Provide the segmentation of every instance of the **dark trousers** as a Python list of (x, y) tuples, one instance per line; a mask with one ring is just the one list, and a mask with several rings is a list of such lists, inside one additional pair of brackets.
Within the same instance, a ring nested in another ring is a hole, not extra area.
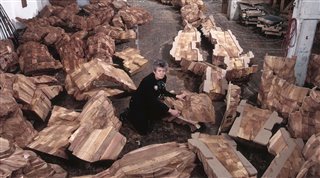
[(162, 118), (167, 113), (161, 113), (159, 109), (160, 108), (155, 108), (149, 105), (149, 106), (145, 103), (144, 103), (140, 100), (139, 99), (131, 98), (129, 106), (129, 109), (128, 118), (131, 123), (140, 135), (145, 135), (151, 132), (153, 128), (154, 122), (156, 120), (158, 120)]

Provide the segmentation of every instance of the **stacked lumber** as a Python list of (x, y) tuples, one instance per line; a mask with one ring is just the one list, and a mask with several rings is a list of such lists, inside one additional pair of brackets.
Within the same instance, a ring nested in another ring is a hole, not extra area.
[[(18, 100), (18, 102), (22, 103), (23, 105), (22, 109), (34, 112), (38, 117), (44, 121), (48, 114), (51, 109), (51, 103), (50, 99), (51, 99), (58, 95), (62, 90), (62, 86), (57, 84), (58, 81), (54, 78), (49, 76), (45, 76), (34, 78), (27, 77), (23, 75), (17, 74), (14, 81), (13, 86), (14, 97)], [(42, 80), (38, 78), (42, 78), (43, 82)]]
[(60, 178), (67, 177), (67, 172), (57, 165), (49, 164), (44, 161), (35, 154), (34, 152), (30, 151), (23, 150), (17, 146), (11, 143), (6, 139), (0, 137), (0, 176), (3, 177), (50, 177), (55, 178), (53, 177)]
[(120, 41), (120, 42), (123, 41), (131, 39), (136, 39), (137, 35), (135, 31), (131, 29), (124, 29), (120, 27), (116, 27), (108, 25), (103, 25), (99, 26), (94, 29), (95, 33), (104, 33), (104, 34), (109, 36), (113, 38), (114, 39), (116, 43)]
[(94, 35), (89, 37), (87, 40), (87, 47), (86, 56), (88, 60), (92, 60), (97, 59), (95, 60), (103, 61), (107, 63), (112, 63), (112, 55), (114, 54), (115, 50), (115, 43), (113, 39), (109, 36), (108, 36), (103, 33), (98, 33)]
[(88, 32), (86, 31), (79, 31), (71, 36), (70, 38), (67, 38), (56, 45), (56, 48), (62, 62), (63, 68), (67, 73), (69, 73), (73, 71), (86, 61), (85, 56), (85, 50), (84, 52), (85, 47), (85, 43), (83, 39), (87, 36)]
[(31, 143), (27, 146), (28, 148), (42, 152), (59, 157), (67, 159), (68, 157), (66, 153), (67, 148), (69, 145), (69, 139), (72, 134), (79, 126), (79, 122), (78, 117), (80, 113), (58, 106), (54, 106), (51, 116), (48, 123), (48, 126), (39, 132), (37, 137), (35, 137)]
[(261, 28), (261, 32), (266, 35), (270, 35), (281, 36), (285, 34), (286, 32), (286, 30), (285, 19), (284, 19), (281, 17), (273, 15), (266, 15), (264, 16), (258, 17), (258, 21), (257, 26), (259, 28)]
[(202, 23), (200, 22), (204, 19), (204, 15), (203, 12), (200, 5), (199, 7), (197, 3), (195, 3), (191, 2), (183, 6), (180, 10), (183, 22), (183, 25), (190, 24), (195, 27), (197, 27)]
[(224, 132), (228, 132), (230, 129), (236, 118), (237, 112), (237, 106), (239, 105), (240, 101), (241, 88), (239, 86), (235, 85), (234, 85), (230, 82), (228, 86), (228, 89), (226, 97), (226, 110), (225, 112), (219, 128), (219, 133)]
[(10, 39), (5, 39), (7, 40), (0, 40), (0, 72), (2, 71), (4, 72), (12, 70), (17, 66), (18, 62), (18, 57), (15, 51), (14, 45)]
[(302, 151), (303, 144), (302, 140), (296, 140), (290, 137), (289, 133), (283, 128), (280, 128), (276, 133), (270, 140), (268, 148), (269, 152), (275, 155), (276, 156), (269, 166), (265, 172), (262, 177), (264, 178), (275, 177), (296, 177), (305, 160), (304, 159), (301, 151)]
[(309, 60), (309, 62), (308, 66), (306, 82), (310, 83), (320, 88), (320, 55), (314, 54), (312, 54)]
[(253, 5), (245, 3), (244, 3), (240, 1), (239, 5), (240, 9), (240, 22), (243, 24), (247, 25), (252, 24), (256, 25), (258, 22), (258, 17), (260, 17), (266, 15), (266, 13), (263, 6), (256, 4), (258, 5)]
[(198, 48), (200, 45), (201, 40), (200, 33), (196, 28), (191, 26), (192, 25), (186, 25), (184, 29), (185, 30), (180, 30), (174, 40), (172, 49), (170, 51), (170, 55), (174, 57), (176, 62), (177, 61), (185, 60), (192, 61), (203, 61), (203, 58)]
[(130, 152), (125, 155), (119, 160), (115, 161), (111, 167), (104, 171), (95, 175), (89, 176), (83, 176), (83, 178), (93, 178), (116, 177), (120, 178), (129, 177), (170, 177), (174, 178), (183, 177), (189, 177), (195, 165), (194, 163), (195, 159), (195, 154), (187, 148), (187, 145), (183, 143), (169, 142), (168, 143), (158, 144), (149, 145)]
[[(216, 25), (215, 20), (213, 17), (213, 15), (211, 15), (207, 17), (202, 21), (201, 26), (201, 30), (203, 34), (206, 38), (210, 39), (210, 32), (211, 30), (222, 31), (222, 29)], [(211, 41), (211, 43), (214, 43), (214, 41)]]
[(62, 64), (51, 56), (46, 46), (36, 42), (30, 41), (26, 43), (25, 43), (18, 48), (17, 52), (19, 56), (19, 62), (20, 68), (25, 75), (29, 75), (39, 73), (49, 72), (62, 68)]
[(73, 152), (71, 153), (81, 159), (89, 162), (93, 162), (101, 160), (112, 159), (112, 160), (116, 159), (124, 146), (126, 142), (126, 138), (121, 134), (117, 131), (121, 128), (121, 123), (118, 118), (114, 114), (114, 108), (106, 92), (100, 91), (87, 102), (78, 118), (80, 122), (80, 127), (73, 133), (69, 139), (70, 145), (68, 149)]
[(147, 59), (140, 55), (140, 51), (138, 49), (132, 48), (126, 48), (126, 49), (120, 52), (117, 52), (113, 55), (122, 61), (124, 68), (131, 76), (141, 71), (148, 61)]
[(213, 65), (206, 62), (196, 62), (184, 60), (182, 60), (180, 64), (183, 70), (186, 71), (190, 71), (197, 75), (203, 76), (203, 82), (200, 87), (200, 92), (203, 92), (208, 94), (212, 100), (218, 99), (225, 94), (225, 92), (227, 89), (227, 82), (225, 78), (226, 72), (224, 69), (218, 67)]
[(27, 144), (31, 142), (33, 138), (37, 135), (37, 131), (33, 128), (32, 124), (28, 121), (27, 121), (18, 105), (12, 95), (8, 93), (2, 93), (1, 91), (0, 95), (1, 99), (0, 100), (0, 123), (1, 127), (0, 132), (0, 136), (7, 139), (21, 147), (25, 147)]
[(229, 81), (240, 79), (250, 75), (250, 74), (255, 73), (258, 71), (258, 65), (254, 65), (250, 66), (249, 67), (250, 59), (254, 57), (253, 53), (250, 51), (246, 54), (240, 55), (240, 57), (236, 58), (225, 58), (224, 63), (225, 65), (226, 63), (227, 67), (226, 79)]
[(302, 104), (298, 111), (297, 111), (290, 113), (288, 120), (288, 128), (292, 136), (296, 138), (301, 138), (305, 140), (306, 140), (311, 136), (316, 133), (320, 133), (320, 91), (317, 91), (316, 88), (315, 88), (310, 91), (309, 96), (306, 96), (303, 100)]
[(264, 71), (262, 75), (260, 90), (259, 95), (261, 95), (259, 98), (263, 108), (268, 108), (272, 110), (276, 110), (277, 112), (281, 113), (283, 117), (288, 118), (289, 114), (293, 112), (298, 111), (304, 99), (310, 91), (310, 89), (297, 86), (286, 81), (286, 80), (282, 79), (275, 75), (274, 75), (272, 71)]
[(215, 122), (215, 111), (211, 100), (208, 95), (201, 93), (203, 94), (192, 93), (188, 93), (184, 101), (174, 99), (174, 98), (167, 97), (165, 98), (165, 102), (170, 108), (174, 108), (178, 110), (181, 114), (175, 121), (179, 123), (180, 122), (187, 122), (187, 123), (192, 125), (191, 129), (194, 130), (201, 127), (198, 124), (199, 122), (204, 123), (209, 123), (214, 124)]
[(72, 95), (78, 100), (85, 100), (89, 98), (94, 95), (101, 90), (103, 90), (107, 92), (109, 96), (117, 95), (121, 93), (125, 90), (126, 91), (132, 91), (136, 89), (136, 87), (132, 80), (123, 70), (116, 68), (106, 62), (95, 59), (83, 64), (78, 68), (71, 73), (68, 74), (66, 78), (65, 85), (68, 94)]
[(213, 135), (209, 135), (197, 133), (192, 134), (192, 139), (189, 139), (188, 142), (190, 149), (196, 152), (198, 157), (202, 163), (206, 173), (209, 178), (220, 177), (253, 177), (257, 176), (257, 171), (251, 164), (240, 152), (236, 150), (236, 144), (231, 138), (226, 135), (219, 136)]
[(280, 124), (282, 122), (282, 118), (278, 116), (277, 112), (273, 112), (269, 110), (260, 109), (249, 104), (247, 104), (245, 100), (242, 100), (237, 108), (237, 112), (239, 112), (240, 116), (236, 118), (229, 133), (229, 135), (233, 137), (237, 137), (263, 145), (267, 145), (271, 136), (272, 136), (272, 132), (271, 132), (273, 127), (276, 123)]
[(83, 10), (89, 14), (93, 14), (94, 15), (100, 20), (101, 24), (109, 24), (111, 22), (112, 18), (113, 17), (115, 13), (113, 7), (106, 3), (90, 3), (92, 4), (88, 4), (83, 7)]
[(117, 27), (128, 28), (132, 28), (132, 27), (146, 23), (147, 23), (152, 20), (152, 17), (150, 13), (144, 9), (139, 7), (132, 7), (126, 6), (128, 7), (121, 8), (113, 18), (112, 21), (113, 26)]
[(311, 136), (308, 140), (304, 147), (302, 152), (304, 157), (306, 160), (306, 161), (303, 165), (297, 176), (297, 178), (302, 178), (307, 176), (311, 176), (318, 177), (320, 176), (320, 133)]

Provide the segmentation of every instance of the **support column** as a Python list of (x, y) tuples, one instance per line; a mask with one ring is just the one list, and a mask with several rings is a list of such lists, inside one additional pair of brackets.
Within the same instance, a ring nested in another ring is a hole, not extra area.
[(292, 38), (290, 44), (293, 46), (288, 49), (287, 57), (297, 56), (297, 62), (296, 60), (295, 70), (296, 84), (300, 86), (304, 85), (306, 77), (309, 59), (317, 25), (320, 19), (320, 0), (296, 0), (293, 14), (292, 18), (296, 19), (296, 33)]
[(229, 19), (230, 20), (238, 20), (239, 18), (239, 8), (238, 1), (240, 0), (229, 0), (228, 3), (228, 7), (227, 16)]

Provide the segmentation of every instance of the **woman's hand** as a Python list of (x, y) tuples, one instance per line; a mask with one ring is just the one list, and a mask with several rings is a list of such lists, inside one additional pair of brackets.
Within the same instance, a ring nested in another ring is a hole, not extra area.
[(184, 101), (185, 99), (184, 98), (188, 95), (184, 90), (181, 94), (177, 95), (176, 96), (177, 99)]
[(180, 111), (176, 110), (177, 109), (172, 109), (170, 108), (168, 112), (172, 115), (172, 116), (177, 117), (180, 115)]

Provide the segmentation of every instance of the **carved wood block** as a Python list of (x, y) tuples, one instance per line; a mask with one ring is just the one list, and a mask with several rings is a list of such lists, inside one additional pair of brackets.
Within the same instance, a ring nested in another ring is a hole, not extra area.
[(306, 82), (311, 83), (316, 86), (319, 87), (320, 87), (320, 55), (314, 54), (312, 54), (309, 60), (309, 62), (308, 66)]
[(114, 54), (115, 50), (115, 43), (113, 39), (109, 36), (104, 34), (105, 33), (98, 33), (94, 35), (89, 37), (87, 40), (87, 46), (86, 57), (90, 60), (97, 59), (101, 61), (105, 61), (107, 63), (112, 63), (112, 55)]
[(18, 57), (15, 51), (14, 46), (11, 40), (7, 39), (8, 40), (0, 40), (0, 72), (1, 70), (5, 72), (9, 70), (14, 68), (18, 63)]
[(128, 48), (120, 52), (117, 52), (113, 55), (115, 56), (121, 60), (122, 60), (124, 66), (126, 71), (128, 71), (131, 76), (137, 73), (143, 69), (143, 65), (144, 67), (148, 61), (147, 59), (140, 55), (140, 51), (138, 49), (132, 48)]

